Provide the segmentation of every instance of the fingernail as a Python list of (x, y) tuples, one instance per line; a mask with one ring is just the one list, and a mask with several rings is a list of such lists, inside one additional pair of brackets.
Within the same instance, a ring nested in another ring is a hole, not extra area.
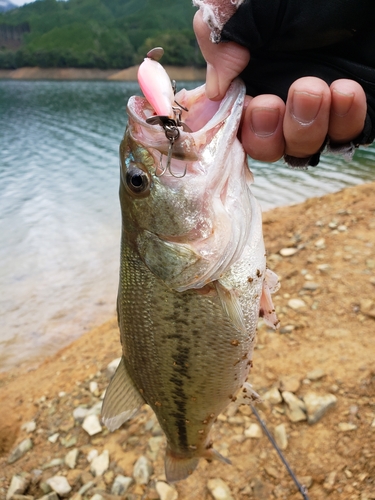
[(322, 95), (313, 94), (306, 92), (295, 91), (293, 94), (291, 112), (293, 116), (297, 121), (303, 125), (308, 125), (312, 123), (317, 116), (321, 106), (322, 100)]
[(212, 99), (216, 99), (219, 95), (219, 86), (218, 75), (216, 70), (214, 66), (208, 63), (207, 65), (206, 76), (206, 94), (207, 98)]
[(354, 93), (350, 93), (348, 94), (340, 92), (335, 89), (334, 88), (333, 93), (337, 95), (332, 100), (331, 110), (338, 116), (343, 117), (348, 113), (351, 108), (354, 98)]
[(265, 108), (255, 108), (251, 111), (250, 120), (250, 124), (251, 128), (255, 135), (262, 137), (266, 137), (270, 136), (274, 134), (277, 128), (279, 122), (279, 118), (280, 114), (279, 109)]

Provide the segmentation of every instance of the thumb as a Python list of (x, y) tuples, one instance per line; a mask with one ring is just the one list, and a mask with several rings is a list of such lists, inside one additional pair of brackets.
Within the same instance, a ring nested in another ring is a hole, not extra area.
[(215, 44), (210, 41), (210, 30), (206, 23), (203, 21), (201, 11), (198, 11), (195, 15), (193, 23), (195, 34), (203, 56), (207, 63), (206, 88), (206, 94), (209, 99), (215, 100), (219, 100), (223, 98), (232, 80), (241, 73), (248, 63), (250, 59), (250, 53), (246, 48), (234, 42), (230, 42)]

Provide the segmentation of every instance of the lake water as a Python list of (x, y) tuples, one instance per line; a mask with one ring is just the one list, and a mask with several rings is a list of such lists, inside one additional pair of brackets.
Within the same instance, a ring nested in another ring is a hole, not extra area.
[[(125, 103), (131, 95), (140, 93), (137, 83), (121, 82), (48, 82), (0, 81), (0, 371), (25, 363), (33, 365), (65, 345), (91, 327), (100, 324), (115, 313), (119, 261), (120, 219), (118, 196), (118, 147), (126, 125)], [(253, 190), (264, 209), (300, 202), (307, 198), (375, 179), (375, 150), (371, 148), (358, 151), (350, 165), (340, 158), (326, 157), (317, 168), (306, 171), (291, 170), (280, 163), (269, 165), (251, 162), (256, 182)], [(198, 84), (190, 82), (183, 85), (190, 89)]]

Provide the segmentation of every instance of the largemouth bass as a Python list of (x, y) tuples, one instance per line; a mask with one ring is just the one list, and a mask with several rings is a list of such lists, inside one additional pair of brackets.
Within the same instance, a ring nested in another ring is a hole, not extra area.
[(270, 295), (278, 280), (267, 270), (262, 231), (261, 210), (250, 190), (252, 179), (244, 151), (237, 137), (245, 95), (245, 86), (238, 78), (231, 85), (222, 102), (210, 102), (205, 96), (204, 85), (191, 91), (181, 90), (175, 97), (178, 107), (178, 138), (171, 139), (162, 119), (155, 117), (155, 109), (144, 97), (130, 97), (127, 109), (129, 121), (120, 149), (120, 195), (122, 214), (121, 266), (118, 299), (118, 316), (123, 352), (122, 360), (107, 390), (102, 409), (102, 419), (110, 430), (116, 429), (135, 414), (143, 403), (150, 404), (167, 438), (165, 465), (167, 481), (171, 482), (186, 478), (196, 467), (201, 457), (225, 459), (213, 450), (209, 435), (211, 427), (218, 415), (236, 398), (251, 397), (246, 382), (251, 365), (259, 313), (273, 326), (277, 323)]

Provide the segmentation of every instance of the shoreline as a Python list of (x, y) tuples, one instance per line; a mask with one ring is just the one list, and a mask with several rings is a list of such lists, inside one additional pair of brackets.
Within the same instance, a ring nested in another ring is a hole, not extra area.
[[(282, 289), (272, 297), (282, 328), (275, 333), (260, 325), (250, 380), (254, 388), (266, 400), (258, 409), (273, 434), (280, 425), (284, 426), (286, 444), (285, 455), (298, 477), (308, 484), (311, 498), (370, 498), (375, 484), (375, 464), (373, 460), (375, 445), (375, 373), (373, 365), (375, 346), (375, 221), (374, 203), (375, 182), (344, 189), (335, 193), (309, 199), (302, 203), (264, 212), (263, 225), (269, 267), (279, 275)], [(36, 500), (42, 497), (41, 487), (52, 476), (64, 476), (70, 485), (72, 495), (85, 486), (90, 489), (89, 498), (96, 492), (109, 500), (116, 475), (133, 476), (135, 462), (145, 455), (153, 467), (147, 485), (132, 484), (128, 491), (132, 498), (158, 498), (155, 484), (165, 481), (163, 462), (165, 441), (159, 432), (150, 408), (142, 408), (138, 416), (113, 433), (103, 430), (90, 437), (72, 414), (77, 407), (92, 408), (100, 403), (100, 398), (108, 383), (107, 365), (122, 354), (116, 317), (112, 319), (93, 329), (43, 361), (35, 370), (18, 373), (16, 368), (0, 374), (0, 402), (4, 419), (0, 421), (0, 498), (5, 498), (13, 476), (23, 474), (30, 479), (24, 493)], [(245, 431), (257, 422), (246, 405), (234, 413), (230, 410), (219, 417), (213, 433), (215, 447), (222, 453), (227, 452), (233, 467), (201, 461), (192, 477), (174, 485), (180, 500), (209, 499), (208, 486), (210, 478), (219, 477), (226, 483), (234, 498), (278, 498), (292, 500), (299, 498), (292, 483), (264, 435), (248, 437)], [(312, 394), (331, 399), (330, 407), (317, 423), (308, 423), (304, 417), (292, 420), (284, 390), (300, 401)], [(95, 476), (87, 457), (94, 448), (99, 454), (108, 450), (111, 466), (104, 474)], [(8, 463), (8, 458), (17, 445), (27, 439), (31, 440), (33, 448), (13, 463)], [(63, 460), (74, 448), (78, 457), (72, 469)], [(267, 400), (266, 393), (272, 390), (280, 396), (278, 402)], [(35, 422), (36, 430), (21, 427), (29, 421)], [(293, 250), (283, 254), (285, 248)]]
[[(10, 70), (0, 69), (0, 80), (79, 80), (120, 81), (137, 81), (137, 74), (139, 65), (122, 70), (116, 69), (103, 70), (94, 68), (51, 68), (29, 67), (19, 68), (15, 70)], [(164, 66), (171, 79), (183, 81), (205, 80), (206, 70), (202, 68), (169, 66)]]

